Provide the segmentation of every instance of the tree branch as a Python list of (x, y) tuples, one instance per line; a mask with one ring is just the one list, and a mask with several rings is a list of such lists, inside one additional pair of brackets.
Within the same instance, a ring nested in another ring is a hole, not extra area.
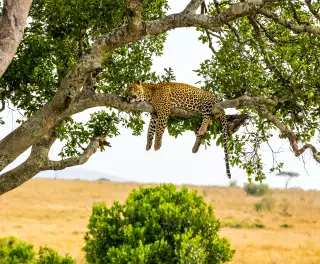
[(182, 11), (185, 13), (195, 13), (196, 11), (202, 3), (203, 2), (205, 1), (203, 0), (191, 0), (184, 10)]
[(320, 35), (320, 29), (315, 28), (308, 26), (302, 26), (296, 25), (292, 23), (291, 22), (280, 18), (278, 15), (267, 10), (262, 8), (257, 12), (271, 19), (275, 22), (291, 30), (296, 33), (300, 33), (307, 32), (316, 35)]
[(33, 146), (30, 155), (27, 160), (15, 168), (7, 172), (0, 175), (0, 196), (5, 193), (19, 186), (30, 179), (38, 173), (43, 170), (43, 166), (47, 161), (50, 148), (54, 142), (56, 138), (52, 136), (53, 137), (43, 139)]
[(129, 30), (133, 32), (135, 35), (139, 36), (142, 30), (142, 14), (141, 16), (142, 6), (143, 0), (127, 0), (126, 3), (127, 7), (128, 19), (128, 26)]
[(0, 17), (0, 78), (3, 75), (10, 63), (13, 58), (22, 39), (25, 25), (26, 25), (27, 16), (31, 5), (32, 0), (5, 0), (3, 8), (2, 13)]
[(304, 153), (306, 149), (310, 149), (312, 153), (314, 160), (320, 163), (320, 157), (319, 153), (315, 147), (311, 144), (304, 144), (300, 150), (297, 144), (297, 138), (294, 132), (292, 131), (287, 127), (277, 118), (271, 113), (264, 108), (260, 106), (254, 108), (259, 112), (260, 116), (265, 118), (270, 122), (274, 124), (282, 133), (284, 135), (288, 138), (291, 147), (296, 157), (297, 157)]
[(96, 152), (100, 145), (105, 145), (110, 146), (108, 142), (104, 142), (102, 138), (94, 138), (96, 139), (92, 139), (88, 145), (84, 150), (82, 154), (81, 154), (77, 157), (72, 157), (64, 160), (56, 161), (48, 160), (45, 164), (43, 170), (62, 170), (68, 167), (70, 167), (83, 164), (88, 161), (89, 158)]
[[(75, 102), (70, 105), (67, 111), (65, 111), (62, 117), (63, 118), (70, 116), (83, 111), (90, 108), (103, 106), (115, 108), (122, 111), (127, 112), (133, 112), (138, 111), (152, 113), (155, 111), (151, 103), (145, 102), (132, 103), (128, 102), (125, 98), (112, 94), (106, 94), (90, 92), (86, 92), (84, 91)], [(220, 109), (232, 108), (236, 108), (245, 106), (262, 105), (268, 105), (275, 106), (282, 102), (286, 101), (286, 99), (271, 99), (255, 97), (242, 96), (236, 99), (223, 101), (216, 104), (216, 106), (213, 110), (213, 114), (220, 111)], [(170, 113), (185, 118), (189, 118), (197, 116), (202, 113), (194, 111), (189, 111), (179, 108), (172, 108)]]
[(314, 16), (314, 17), (320, 21), (320, 14), (316, 11), (311, 3), (311, 0), (305, 0), (306, 3), (310, 11)]

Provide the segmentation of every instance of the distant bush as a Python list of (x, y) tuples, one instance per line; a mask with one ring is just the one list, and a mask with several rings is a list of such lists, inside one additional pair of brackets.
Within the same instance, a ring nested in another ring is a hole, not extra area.
[(259, 221), (257, 221), (253, 222), (248, 219), (242, 220), (240, 221), (232, 217), (231, 217), (224, 219), (221, 223), (222, 227), (237, 228), (237, 229), (246, 228), (265, 228), (264, 224)]
[(73, 264), (77, 263), (69, 256), (63, 257), (59, 256), (57, 252), (49, 248), (45, 247), (41, 247), (37, 257), (33, 249), (33, 246), (14, 237), (8, 237), (0, 239), (0, 264)]
[(257, 196), (261, 196), (270, 193), (270, 189), (268, 185), (266, 184), (259, 184), (249, 183), (244, 185), (244, 190), (247, 194)]
[(270, 211), (274, 209), (276, 203), (276, 199), (275, 198), (271, 196), (268, 196), (263, 198), (258, 202), (254, 204), (256, 211)]
[(76, 264), (75, 260), (74, 260), (69, 256), (61, 257), (57, 252), (52, 249), (45, 247), (40, 247), (39, 253), (39, 257), (36, 259), (34, 263), (37, 264)]
[(237, 182), (236, 180), (231, 180), (229, 183), (229, 187), (238, 187)]
[(280, 204), (280, 206), (279, 204), (281, 210), (280, 214), (284, 216), (290, 217), (291, 215), (289, 211), (290, 211), (290, 207), (291, 207), (290, 203), (288, 199), (284, 198)]
[(224, 238), (220, 238), (218, 234), (220, 227), (219, 221), (214, 216), (212, 206), (206, 204), (201, 196), (194, 191), (190, 193), (186, 187), (178, 192), (173, 184), (164, 184), (159, 186), (134, 190), (130, 193), (126, 202), (122, 205), (116, 202), (109, 208), (104, 204), (95, 205), (88, 226), (88, 231), (85, 236), (86, 244), (84, 248), (86, 259), (89, 264), (106, 263), (198, 263), (223, 263), (231, 260), (234, 253), (230, 248), (229, 242)]
[(285, 228), (292, 228), (293, 226), (293, 225), (286, 223), (281, 225), (280, 226), (280, 227)]
[(99, 178), (98, 181), (110, 181), (110, 179), (104, 178)]

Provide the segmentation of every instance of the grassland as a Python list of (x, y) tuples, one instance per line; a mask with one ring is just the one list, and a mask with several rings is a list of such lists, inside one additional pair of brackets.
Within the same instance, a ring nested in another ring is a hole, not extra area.
[[(197, 189), (207, 202), (213, 204), (216, 216), (221, 220), (222, 226), (221, 235), (228, 237), (236, 253), (232, 264), (273, 264), (277, 263), (286, 264), (316, 264), (320, 263), (320, 192), (297, 190), (273, 190), (272, 194), (276, 202), (275, 208), (270, 211), (257, 212), (254, 207), (255, 202), (261, 201), (261, 197), (249, 196), (240, 188), (188, 186), (193, 189)], [(98, 182), (37, 179), (32, 179), (21, 187), (0, 197), (0, 237), (12, 235), (34, 244), (36, 248), (43, 244), (54, 248), (62, 254), (68, 253), (77, 259), (78, 263), (85, 263), (82, 248), (84, 244), (83, 237), (91, 212), (92, 204), (99, 202), (106, 202), (109, 206), (115, 200), (123, 202), (132, 188), (139, 188), (140, 184), (130, 183)]]

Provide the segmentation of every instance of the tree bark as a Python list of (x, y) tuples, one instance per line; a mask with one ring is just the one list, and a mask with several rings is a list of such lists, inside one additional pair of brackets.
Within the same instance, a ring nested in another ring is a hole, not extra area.
[(32, 0), (5, 0), (3, 9), (2, 13), (0, 17), (0, 76), (1, 78), (14, 56), (20, 43), (22, 39), (24, 30), (27, 20), (28, 13), (31, 6)]

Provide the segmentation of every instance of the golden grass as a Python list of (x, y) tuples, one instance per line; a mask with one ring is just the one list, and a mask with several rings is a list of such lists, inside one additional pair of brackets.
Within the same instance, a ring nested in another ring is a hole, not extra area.
[[(240, 228), (232, 228), (222, 227), (221, 235), (228, 237), (232, 246), (237, 251), (232, 264), (273, 264), (278, 263), (285, 264), (289, 263), (304, 264), (320, 263), (320, 192), (296, 190), (273, 190), (272, 194), (276, 200), (276, 208), (270, 212), (257, 212), (254, 208), (254, 203), (262, 198), (249, 196), (240, 188), (188, 186), (193, 189), (197, 189), (207, 202), (214, 205), (216, 216), (221, 219), (222, 224), (232, 221), (238, 223)], [(0, 238), (11, 235), (15, 236), (35, 245), (36, 249), (41, 245), (46, 245), (57, 250), (62, 254), (68, 253), (77, 259), (78, 263), (85, 263), (81, 249), (84, 245), (83, 235), (84, 235), (93, 204), (99, 202), (105, 202), (110, 206), (115, 199), (123, 203), (129, 192), (134, 188), (139, 188), (141, 184), (128, 183), (53, 180), (43, 179), (33, 179), (19, 188), (0, 197)], [(266, 228), (244, 228), (249, 223), (262, 223)], [(283, 208), (286, 203), (288, 208), (287, 213), (292, 216), (283, 216)], [(284, 228), (279, 226), (286, 223), (292, 225), (292, 228)]]

